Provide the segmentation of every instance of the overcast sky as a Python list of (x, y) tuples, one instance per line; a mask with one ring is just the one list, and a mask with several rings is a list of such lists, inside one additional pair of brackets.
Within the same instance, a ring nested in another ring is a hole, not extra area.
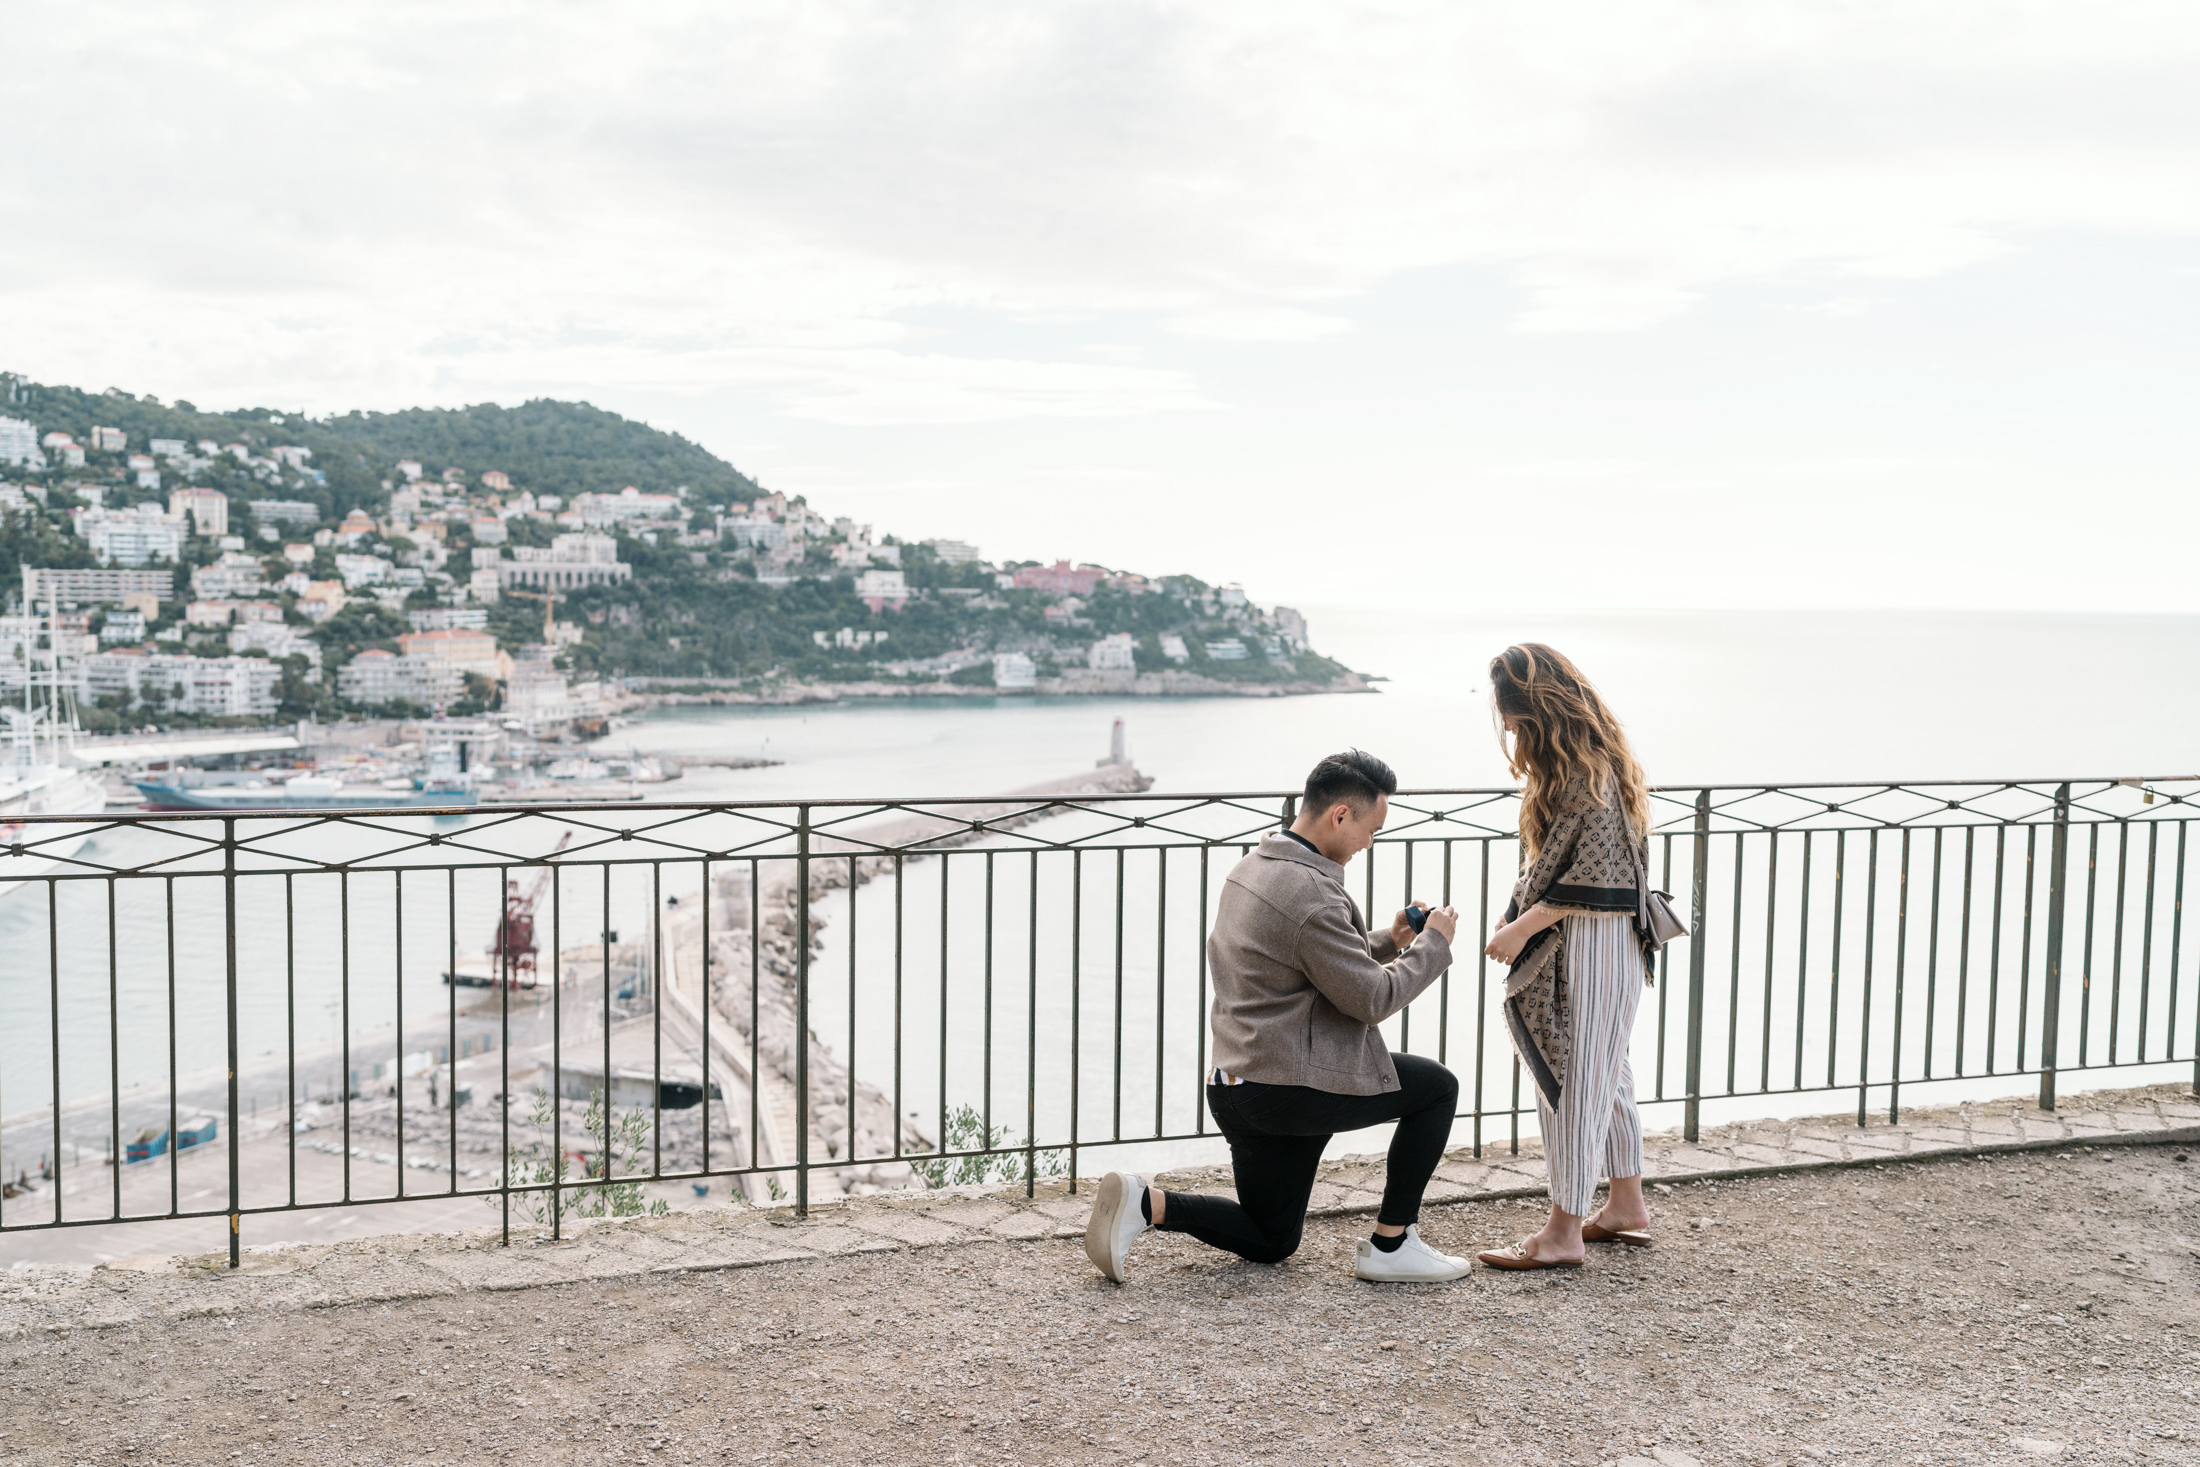
[(2183, 3), (1586, 3), (788, 4), (46, 3), (0, 0), (11, 59), (0, 78), (0, 369), (199, 402), (324, 410), (576, 396), (689, 434), (764, 481), (906, 535), (964, 537), (994, 556), (1066, 556), (1245, 583), (1258, 599), (1460, 610), (1507, 605), (2025, 607), (2197, 612), (2200, 167), (2200, 12)]

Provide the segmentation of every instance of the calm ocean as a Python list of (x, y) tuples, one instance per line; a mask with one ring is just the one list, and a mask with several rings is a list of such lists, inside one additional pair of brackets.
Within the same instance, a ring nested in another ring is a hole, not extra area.
[[(1628, 724), (1654, 780), (1663, 783), (2179, 775), (2200, 770), (2200, 618), (2008, 614), (1780, 613), (1433, 619), (1307, 607), (1317, 646), (1386, 680), (1379, 694), (1278, 699), (928, 699), (785, 708), (679, 709), (644, 718), (611, 741), (646, 751), (754, 753), (783, 762), (754, 770), (698, 769), (660, 792), (676, 801), (990, 794), (1084, 769), (1105, 752), (1112, 719), (1126, 720), (1131, 755), (1162, 791), (1251, 791), (1293, 787), (1319, 754), (1354, 744), (1389, 759), (1409, 788), (1504, 785), (1481, 673), (1492, 653), (1514, 639), (1547, 640), (1579, 661)], [(46, 906), (39, 888), (0, 894), (0, 1001), (0, 1112), (21, 1112), (50, 1094)], [(894, 1088), (888, 893), (870, 887), (850, 925), (843, 894), (826, 901), (822, 972), (846, 972), (849, 931), (861, 944), (860, 980), (820, 985), (816, 1027), (838, 1049), (853, 1032), (864, 1077)], [(64, 1093), (93, 1094), (106, 1087), (106, 915), (99, 887), (79, 882), (61, 898)], [(133, 883), (117, 911), (120, 1009), (148, 1017), (120, 1045), (127, 1079), (165, 1073), (166, 936), (158, 889)], [(179, 1068), (219, 1063), (222, 1025), (219, 883), (177, 883)], [(1134, 1072), (1145, 1048), (1168, 1054), (1170, 1110), (1196, 1110), (1196, 994), (1174, 994), (1158, 1045), (1151, 1016), (1088, 1014), (1087, 1034), (1119, 1034)], [(365, 935), (390, 929), (389, 889), (362, 878), (353, 891), (353, 1033), (363, 1034), (391, 1018), (390, 957)], [(286, 1027), (277, 911), (249, 923), (242, 1011), (248, 1056), (278, 1045)], [(1009, 1002), (999, 1035), (978, 1031), (978, 1005), (958, 991), (947, 1013), (911, 1008), (911, 1033), (951, 1030), (957, 1052), (993, 1045), (1005, 1108), (1021, 1110), (1024, 1010)], [(406, 1011), (439, 1012), (447, 997), (434, 976), (448, 955), (433, 881), (408, 896)], [(336, 951), (310, 941), (296, 960), (300, 1043), (334, 1036)], [(1039, 898), (1048, 953), (1036, 959), (1040, 1053), (1051, 1054), (1068, 1016), (1048, 995), (1068, 981), (1052, 945), (1066, 899), (1046, 887)], [(1169, 973), (1187, 973), (1196, 958), (1196, 888), (1171, 896)], [(936, 1110), (940, 1067), (929, 1039), (899, 1056), (901, 1084)], [(300, 931), (325, 930), (336, 918), (334, 887), (325, 879), (298, 894)], [(1020, 867), (1001, 862), (1002, 952), (1017, 952)], [(469, 895), (459, 946), (486, 944), (492, 892)], [(910, 867), (910, 912), (938, 911), (936, 864)], [(982, 929), (979, 885), (956, 875), (957, 932)], [(1150, 950), (1107, 960), (1136, 986), (1153, 970)], [(1130, 893), (1131, 933), (1143, 913), (1144, 885)], [(1127, 1102), (1160, 1103), (1125, 1080)], [(1043, 1133), (1059, 1133), (1061, 1117), (1039, 1116)]]
[(1491, 726), (1483, 677), (1490, 656), (1514, 640), (1545, 640), (1578, 662), (1623, 718), (1656, 783), (2168, 775), (2200, 768), (2200, 617), (1894, 612), (1646, 613), (1628, 616), (1429, 619), (1315, 606), (1307, 611), (1317, 646), (1350, 665), (1388, 678), (1381, 693), (1284, 699), (937, 699), (769, 709), (676, 709), (653, 716), (616, 738), (644, 750), (727, 749), (786, 761), (768, 770), (695, 772), (676, 798), (758, 798), (981, 794), (1060, 776), (1104, 753), (1111, 719), (1125, 718), (1133, 760), (1167, 792), (1293, 787), (1319, 754), (1354, 744), (1386, 758), (1410, 788), (1508, 784)]

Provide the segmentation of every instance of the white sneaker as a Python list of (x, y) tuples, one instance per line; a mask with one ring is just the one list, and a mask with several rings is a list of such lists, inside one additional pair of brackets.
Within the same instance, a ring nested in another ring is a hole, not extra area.
[(1085, 1232), (1085, 1252), (1098, 1270), (1111, 1281), (1123, 1283), (1125, 1258), (1131, 1242), (1148, 1227), (1140, 1202), (1148, 1184), (1142, 1175), (1110, 1172), (1101, 1182)]
[(1369, 1239), (1361, 1238), (1355, 1275), (1362, 1280), (1382, 1282), (1437, 1282), (1453, 1280), (1467, 1276), (1471, 1269), (1470, 1259), (1442, 1253), (1430, 1247), (1419, 1236), (1417, 1226), (1409, 1226), (1400, 1247), (1390, 1253), (1377, 1249)]

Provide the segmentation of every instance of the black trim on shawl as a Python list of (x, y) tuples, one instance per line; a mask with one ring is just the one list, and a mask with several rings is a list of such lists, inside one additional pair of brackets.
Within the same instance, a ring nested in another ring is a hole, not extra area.
[(1635, 914), (1639, 903), (1638, 889), (1634, 887), (1615, 888), (1571, 885), (1553, 882), (1539, 900), (1552, 905), (1590, 911)]
[(1504, 1001), (1502, 1007), (1516, 1050), (1536, 1087), (1548, 1105), (1555, 1111), (1561, 1102), (1562, 1086), (1552, 1071), (1522, 1014), (1520, 995)]

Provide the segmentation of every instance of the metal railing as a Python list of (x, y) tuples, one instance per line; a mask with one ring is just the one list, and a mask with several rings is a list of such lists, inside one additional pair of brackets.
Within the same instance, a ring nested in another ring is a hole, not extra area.
[[(717, 1187), (806, 1210), (818, 1192), (1074, 1176), (1097, 1154), (1209, 1158), (1206, 927), (1229, 864), (1290, 815), (1288, 795), (1252, 794), (505, 806), (446, 811), (138, 815), (22, 821), (0, 860), (0, 1232), (226, 1216), (234, 1264), (248, 1217), (370, 1203), (467, 1201), (557, 1235), (568, 1218), (688, 1204)], [(1656, 790), (1652, 878), (1687, 901), (1694, 935), (1666, 948), (1635, 1034), (1638, 1099), (1696, 1136), (1709, 1110), (1739, 1118), (1852, 1093), (1859, 1126), (1877, 1101), (1895, 1118), (1907, 1092), (2036, 1078), (2042, 1108), (2067, 1074), (2187, 1062), (2200, 1089), (2200, 985), (2181, 948), (2188, 844), (2200, 779), (1712, 787)], [(1519, 866), (1513, 791), (1401, 793), (1376, 847), (1347, 874), (1377, 925), (1409, 897), (1459, 906), (1462, 932), (1451, 971), (1384, 1029), (1394, 1048), (1432, 1055), (1461, 1072), (1460, 1140), (1516, 1149), (1535, 1112), (1496, 1011), (1503, 975), (1480, 952)]]

